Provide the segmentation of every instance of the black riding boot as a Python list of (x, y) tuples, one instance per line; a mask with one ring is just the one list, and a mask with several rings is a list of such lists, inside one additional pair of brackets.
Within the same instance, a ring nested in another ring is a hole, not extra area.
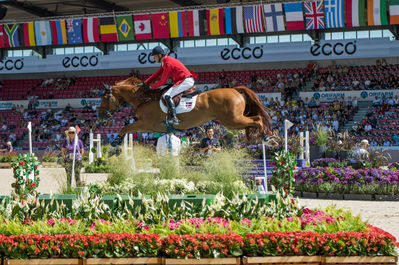
[(165, 96), (165, 101), (168, 108), (168, 119), (166, 123), (169, 125), (174, 126), (180, 125), (179, 124), (180, 122), (176, 116), (176, 109), (173, 101), (171, 97), (169, 96)]

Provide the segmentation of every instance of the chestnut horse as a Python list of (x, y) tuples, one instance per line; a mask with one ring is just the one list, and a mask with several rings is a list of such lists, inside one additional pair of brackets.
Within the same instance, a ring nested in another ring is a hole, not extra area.
[[(227, 129), (246, 129), (246, 134), (247, 140), (252, 140), (264, 137), (270, 132), (271, 123), (271, 119), (262, 103), (253, 91), (241, 85), (241, 87), (216, 89), (205, 92), (198, 95), (195, 106), (192, 111), (186, 113), (178, 114), (181, 123), (173, 129), (183, 130), (199, 126), (211, 120), (219, 120)], [(99, 109), (99, 121), (102, 125), (111, 117), (113, 112), (117, 110), (124, 101), (133, 106), (136, 112), (138, 120), (133, 123), (126, 126), (119, 131), (118, 135), (112, 144), (114, 146), (120, 145), (125, 134), (132, 132), (166, 132), (167, 128), (162, 124), (167, 114), (162, 111), (159, 105), (159, 100), (161, 96), (161, 90), (147, 91), (141, 88), (137, 85), (142, 82), (134, 77), (118, 82), (112, 87), (104, 84), (106, 89), (101, 101)]]

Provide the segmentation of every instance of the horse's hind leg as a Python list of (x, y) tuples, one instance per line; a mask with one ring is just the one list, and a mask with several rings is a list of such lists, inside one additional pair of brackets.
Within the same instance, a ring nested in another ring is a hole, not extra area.
[(263, 126), (261, 116), (258, 115), (252, 116), (247, 117), (247, 116), (242, 115), (238, 117), (227, 118), (222, 120), (220, 120), (223, 125), (230, 129), (244, 129), (248, 127), (254, 127), (260, 130), (261, 131), (263, 131)]

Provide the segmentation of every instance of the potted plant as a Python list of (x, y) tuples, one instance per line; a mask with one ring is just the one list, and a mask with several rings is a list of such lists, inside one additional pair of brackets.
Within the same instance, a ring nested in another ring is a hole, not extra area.
[(45, 152), (42, 158), (42, 163), (43, 167), (56, 167), (58, 159), (58, 157), (54, 154), (56, 153), (49, 151), (51, 152)]
[(329, 132), (326, 130), (320, 129), (319, 127), (316, 132), (316, 145), (317, 145), (319, 150), (319, 154), (321, 154), (321, 156), (324, 156), (327, 149), (327, 144), (329, 137)]
[(11, 163), (17, 161), (18, 157), (15, 152), (10, 152), (10, 153), (0, 156), (0, 168), (11, 168)]
[(350, 157), (352, 148), (355, 146), (355, 141), (353, 137), (349, 136), (348, 130), (343, 133), (342, 134), (338, 134), (338, 138), (340, 142), (341, 141), (340, 149), (338, 155), (340, 160), (343, 161), (349, 158)]

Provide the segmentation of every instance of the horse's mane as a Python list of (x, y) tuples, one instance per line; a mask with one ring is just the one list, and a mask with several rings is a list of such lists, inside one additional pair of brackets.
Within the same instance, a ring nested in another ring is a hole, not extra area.
[[(147, 91), (146, 91), (140, 95), (140, 97), (142, 101), (147, 103), (154, 100), (159, 101), (161, 97), (164, 90), (163, 90), (155, 89), (157, 90)], [(133, 76), (126, 79), (117, 81), (115, 82), (115, 86), (136, 86), (143, 81), (140, 80), (140, 79), (134, 76)]]

